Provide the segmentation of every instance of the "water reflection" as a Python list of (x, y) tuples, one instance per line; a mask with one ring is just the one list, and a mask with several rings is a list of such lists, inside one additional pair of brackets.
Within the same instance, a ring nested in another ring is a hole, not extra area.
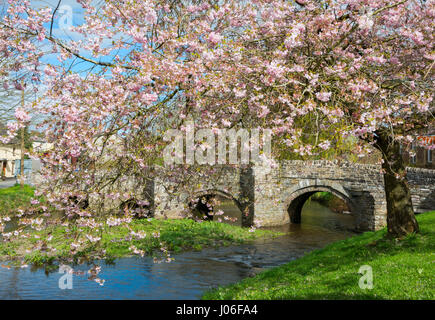
[[(0, 299), (199, 299), (204, 291), (214, 287), (233, 283), (271, 267), (279, 265), (300, 257), (310, 250), (323, 247), (328, 243), (352, 236), (353, 216), (335, 213), (314, 202), (305, 204), (302, 214), (304, 223), (297, 225), (288, 225), (273, 229), (290, 232), (284, 236), (270, 240), (263, 240), (247, 245), (206, 249), (199, 252), (187, 252), (175, 256), (175, 261), (171, 263), (154, 264), (150, 258), (125, 258), (117, 260), (115, 265), (106, 265), (102, 262), (102, 271), (99, 276), (106, 281), (103, 287), (92, 281), (87, 280), (87, 276), (73, 276), (73, 290), (60, 290), (58, 284), (61, 274), (57, 273), (46, 274), (40, 269), (33, 272), (29, 269), (9, 269), (0, 268)], [(90, 267), (86, 265), (75, 266), (74, 271), (86, 271)]]
[(222, 197), (217, 196), (216, 199), (217, 199), (219, 204), (213, 208), (215, 212), (222, 211), (225, 213), (221, 216), (217, 215), (213, 217), (213, 221), (222, 221), (229, 224), (239, 226), (243, 225), (242, 224), (242, 213), (240, 210), (232, 200), (229, 200)]

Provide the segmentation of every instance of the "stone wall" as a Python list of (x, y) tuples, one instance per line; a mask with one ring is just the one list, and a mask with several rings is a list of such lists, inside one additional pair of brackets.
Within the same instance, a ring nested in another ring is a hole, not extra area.
[(418, 168), (407, 168), (407, 178), (411, 188), (411, 194), (415, 213), (419, 213), (431, 210), (435, 210), (435, 170)]
[[(165, 178), (157, 178), (152, 181), (139, 182), (128, 179), (118, 186), (122, 191), (135, 189), (137, 199), (146, 199), (150, 201), (152, 214), (157, 218), (182, 218), (189, 209), (189, 202), (196, 198), (207, 195), (218, 195), (233, 200), (243, 213), (242, 225), (249, 226), (253, 224), (265, 226), (273, 226), (300, 222), (302, 206), (308, 197), (318, 191), (328, 191), (346, 201), (355, 217), (357, 230), (376, 230), (386, 225), (386, 203), (383, 177), (380, 166), (334, 161), (295, 161), (282, 161), (276, 168), (264, 167), (241, 167), (222, 166), (212, 169), (216, 172), (209, 176), (209, 168), (196, 168), (193, 174), (189, 174), (188, 181), (181, 184), (170, 182)], [(414, 168), (407, 168), (407, 177), (410, 185), (415, 212), (422, 212), (435, 209), (435, 170)], [(114, 206), (112, 202), (106, 201), (107, 206)]]
[(241, 206), (243, 195), (240, 186), (240, 168), (227, 166), (216, 166), (213, 173), (209, 174), (209, 168), (197, 168), (196, 175), (189, 175), (188, 182), (184, 183), (168, 183), (165, 179), (157, 178), (154, 183), (154, 195), (155, 207), (154, 212), (156, 218), (177, 218), (185, 216), (189, 207), (191, 201), (206, 195), (218, 195), (235, 201), (237, 205)]

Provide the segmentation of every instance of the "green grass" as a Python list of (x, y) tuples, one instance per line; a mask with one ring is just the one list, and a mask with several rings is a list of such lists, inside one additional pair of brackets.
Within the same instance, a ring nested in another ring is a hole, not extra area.
[[(176, 253), (187, 250), (199, 250), (207, 246), (218, 246), (245, 243), (261, 237), (274, 237), (281, 233), (261, 230), (256, 230), (252, 233), (248, 229), (215, 222), (205, 222), (199, 223), (189, 219), (175, 220), (142, 219), (133, 221), (129, 226), (134, 232), (143, 231), (148, 235), (143, 239), (127, 239), (130, 235), (130, 230), (124, 226), (103, 226), (96, 232), (86, 227), (78, 227), (72, 224), (68, 227), (58, 225), (46, 225), (42, 231), (31, 231), (31, 237), (26, 239), (18, 239), (7, 242), (0, 241), (0, 260), (24, 260), (35, 265), (51, 263), (57, 260), (63, 260), (72, 259), (77, 262), (84, 259), (104, 258), (108, 260), (131, 255), (129, 248), (132, 245), (150, 255), (155, 255), (160, 251), (161, 243), (172, 253)], [(34, 189), (26, 185), (22, 188), (18, 185), (0, 190), (0, 216), (12, 216), (20, 208), (29, 208), (30, 200), (34, 195)], [(85, 238), (83, 245), (75, 255), (71, 257), (70, 250), (71, 243), (89, 233), (101, 238), (100, 242), (92, 243)], [(160, 239), (153, 236), (155, 232), (160, 232)], [(48, 250), (40, 250), (41, 243), (44, 247), (48, 246)], [(49, 242), (45, 240), (49, 235), (53, 236)], [(40, 196), (39, 201), (45, 201)], [(50, 249), (55, 248), (55, 253)]]
[[(417, 215), (421, 230), (420, 234), (412, 234), (402, 240), (388, 240), (385, 229), (375, 232), (370, 232), (331, 244), (322, 249), (313, 251), (301, 258), (284, 265), (267, 270), (259, 274), (255, 277), (246, 279), (236, 284), (216, 289), (205, 293), (202, 299), (435, 299), (435, 211)], [(358, 271), (362, 265), (372, 266), (373, 275), (373, 289), (361, 289), (358, 282), (362, 276)]]
[(27, 185), (24, 185), (22, 189), (20, 185), (16, 185), (8, 188), (0, 189), (0, 216), (9, 214), (14, 213), (18, 209), (29, 205), (31, 199), (34, 195), (34, 188)]
[[(83, 259), (103, 258), (111, 260), (132, 254), (129, 248), (132, 244), (140, 250), (144, 250), (147, 255), (156, 255), (161, 250), (160, 241), (172, 254), (187, 250), (200, 250), (207, 246), (218, 246), (245, 243), (261, 237), (273, 237), (281, 234), (275, 232), (260, 230), (252, 232), (248, 229), (215, 222), (204, 222), (200, 223), (187, 219), (171, 220), (143, 219), (133, 221), (129, 226), (134, 232), (143, 231), (147, 234), (144, 239), (127, 239), (131, 232), (125, 227), (121, 226), (107, 227), (101, 227), (98, 233), (92, 232), (96, 236), (100, 236), (101, 240), (96, 245), (87, 240), (78, 253), (71, 257), (69, 247), (75, 239), (90, 231), (87, 227), (70, 226), (68, 231), (65, 226), (50, 226), (39, 232), (32, 231), (32, 238), (6, 242), (0, 242), (0, 260), (15, 260), (24, 258), (28, 263), (39, 265), (52, 262), (56, 260), (65, 260), (72, 257), (76, 263)], [(41, 239), (46, 239), (49, 234), (54, 238), (46, 244), (56, 249), (56, 253), (43, 252), (37, 248), (41, 243)], [(160, 232), (160, 238), (154, 238), (153, 233)], [(35, 234), (41, 238), (34, 238)]]

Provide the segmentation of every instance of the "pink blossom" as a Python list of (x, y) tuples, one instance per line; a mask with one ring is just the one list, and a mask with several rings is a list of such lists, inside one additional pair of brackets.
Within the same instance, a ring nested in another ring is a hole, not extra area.
[(329, 101), (332, 93), (330, 92), (317, 92), (316, 94), (316, 98), (321, 101), (325, 102)]
[(245, 97), (246, 95), (246, 90), (237, 90), (236, 88), (234, 89), (233, 90), (234, 94), (235, 92), (235, 97), (240, 98)]
[(141, 101), (145, 104), (151, 104), (153, 102), (157, 101), (158, 97), (157, 94), (153, 93), (144, 93), (141, 97)]
[(225, 119), (222, 119), (221, 121), (224, 126), (226, 127), (230, 127), (231, 123), (231, 122)]
[(261, 118), (265, 117), (268, 113), (269, 114), (270, 111), (268, 107), (264, 105), (261, 105), (260, 109), (261, 107), (261, 109), (259, 113), (258, 112), (258, 117)]
[(219, 34), (214, 32), (211, 32), (208, 37), (209, 42), (213, 44), (214, 45), (215, 45), (221, 41), (223, 37)]
[(50, 65), (49, 65), (44, 69), (44, 73), (49, 76), (56, 76), (58, 74), (54, 68)]
[(358, 27), (364, 31), (368, 31), (371, 30), (374, 24), (374, 22), (371, 16), (369, 15), (363, 15), (359, 17), (358, 22)]
[(278, 78), (278, 79), (283, 77), (286, 71), (286, 69), (284, 66), (280, 65), (278, 61), (273, 61), (267, 66), (266, 70), (267, 74), (268, 74), (274, 78)]
[(26, 122), (30, 121), (31, 117), (30, 116), (25, 110), (20, 107), (16, 109), (15, 113), (15, 117), (16, 117), (18, 121), (25, 122)]
[(331, 144), (329, 140), (325, 140), (325, 141), (321, 143), (318, 145), (321, 149), (325, 150), (329, 149), (329, 148)]
[(421, 45), (424, 44), (424, 35), (420, 31), (416, 31), (410, 35), (410, 37), (417, 45)]
[(149, 8), (146, 13), (145, 16), (145, 21), (146, 21), (151, 24), (155, 24), (157, 21), (157, 15), (154, 9), (150, 8)]

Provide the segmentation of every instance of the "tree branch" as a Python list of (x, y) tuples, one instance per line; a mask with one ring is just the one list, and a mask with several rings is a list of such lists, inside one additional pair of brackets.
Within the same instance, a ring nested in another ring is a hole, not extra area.
[(54, 17), (59, 7), (62, 0), (59, 0), (57, 5), (54, 11), (53, 12), (51, 20), (50, 28), (50, 32), (49, 34), (51, 38), (52, 35), (52, 30), (54, 19)]

